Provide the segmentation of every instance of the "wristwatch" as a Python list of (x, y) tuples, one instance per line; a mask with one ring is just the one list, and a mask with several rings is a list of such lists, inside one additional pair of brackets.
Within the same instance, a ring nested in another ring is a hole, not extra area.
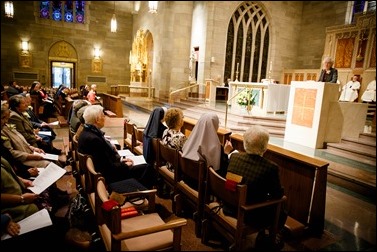
[(23, 196), (21, 194), (20, 198), (21, 200), (21, 204), (24, 204), (25, 202), (25, 200)]

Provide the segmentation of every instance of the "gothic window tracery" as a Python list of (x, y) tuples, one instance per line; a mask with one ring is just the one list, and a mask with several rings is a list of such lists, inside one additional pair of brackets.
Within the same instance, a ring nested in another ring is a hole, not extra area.
[(225, 63), (224, 81), (228, 79), (249, 82), (259, 82), (261, 79), (266, 77), (267, 65), (269, 46), (269, 24), (266, 15), (260, 6), (254, 2), (243, 2), (235, 12), (231, 18), (228, 28), (228, 33), (227, 37)]

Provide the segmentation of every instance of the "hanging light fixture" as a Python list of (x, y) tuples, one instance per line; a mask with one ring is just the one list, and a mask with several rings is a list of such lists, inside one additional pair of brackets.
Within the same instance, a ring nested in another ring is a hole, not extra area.
[(14, 13), (13, 2), (11, 1), (5, 1), (5, 16), (9, 18), (13, 18)]
[(114, 11), (111, 21), (111, 32), (113, 32), (113, 33), (117, 32), (117, 22), (115, 14), (115, 0), (114, 2)]
[(149, 1), (149, 13), (153, 13), (151, 14), (157, 13), (158, 3), (158, 1)]

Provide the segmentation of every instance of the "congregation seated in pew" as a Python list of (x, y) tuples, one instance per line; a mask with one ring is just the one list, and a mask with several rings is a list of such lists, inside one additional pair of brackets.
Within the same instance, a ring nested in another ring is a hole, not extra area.
[(119, 181), (130, 178), (135, 178), (145, 186), (148, 188), (152, 188), (155, 183), (155, 176), (154, 171), (145, 164), (137, 165), (133, 165), (132, 159), (120, 157), (115, 146), (108, 141), (104, 136), (104, 134), (101, 130), (104, 126), (105, 120), (106, 118), (103, 111), (103, 107), (99, 105), (90, 105), (85, 110), (83, 116), (85, 123), (83, 130), (78, 139), (78, 152), (90, 155), (93, 157), (93, 161), (96, 171), (101, 173), (109, 183), (113, 183)]

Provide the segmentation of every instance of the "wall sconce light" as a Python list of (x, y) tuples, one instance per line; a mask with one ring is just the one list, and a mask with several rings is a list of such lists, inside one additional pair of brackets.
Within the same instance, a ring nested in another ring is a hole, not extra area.
[(21, 47), (22, 51), (29, 51), (29, 42), (27, 41), (22, 41), (21, 43)]
[(211, 59), (211, 63), (215, 63), (215, 57), (212, 56)]
[(95, 59), (99, 59), (101, 55), (101, 50), (98, 48), (94, 48), (94, 57)]
[(5, 16), (8, 18), (13, 18), (14, 14), (13, 2), (11, 1), (5, 1), (4, 6), (5, 4)]
[(114, 2), (114, 11), (111, 21), (111, 31), (112, 33), (116, 33), (117, 31), (117, 22), (115, 14), (115, 0)]
[(140, 1), (134, 1), (134, 9), (133, 14), (137, 14), (139, 12), (141, 3)]
[(158, 1), (151, 1), (147, 2), (149, 3), (149, 13), (155, 14), (156, 12), (157, 14), (158, 2)]
[(22, 41), (21, 44), (21, 50), (19, 53), (19, 66), (22, 68), (31, 68), (32, 66), (32, 55), (29, 50), (29, 42), (27, 41)]

